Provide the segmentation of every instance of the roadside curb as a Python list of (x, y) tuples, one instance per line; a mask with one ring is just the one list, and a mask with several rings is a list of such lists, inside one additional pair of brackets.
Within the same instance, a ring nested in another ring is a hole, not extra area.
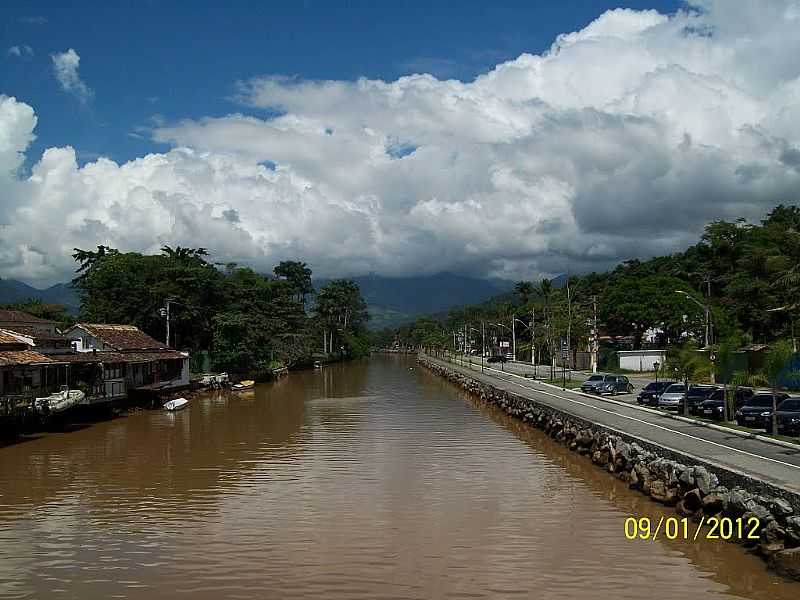
[(687, 423), (720, 431), (726, 433), (730, 433), (742, 438), (758, 440), (773, 445), (795, 450), (800, 452), (800, 444), (795, 444), (774, 439), (760, 434), (744, 432), (736, 429), (668, 413), (639, 405), (634, 403), (629, 403), (583, 392), (564, 388), (535, 379), (485, 366), (485, 370), (521, 378), (538, 384), (589, 398), (617, 405), (635, 409), (640, 411)]

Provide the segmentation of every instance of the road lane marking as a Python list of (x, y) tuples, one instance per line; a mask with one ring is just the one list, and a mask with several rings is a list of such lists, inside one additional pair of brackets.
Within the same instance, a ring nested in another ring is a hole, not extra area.
[[(651, 427), (682, 436), (711, 445), (762, 460), (768, 461), (795, 469), (800, 470), (800, 465), (789, 463), (776, 459), (753, 453), (699, 437), (634, 417), (600, 407), (539, 389), (517, 383), (513, 381), (507, 381), (507, 383), (542, 394), (600, 411), (647, 425)], [(489, 367), (484, 367), (484, 369), (513, 377), (527, 380), (529, 379), (511, 372), (502, 371)]]

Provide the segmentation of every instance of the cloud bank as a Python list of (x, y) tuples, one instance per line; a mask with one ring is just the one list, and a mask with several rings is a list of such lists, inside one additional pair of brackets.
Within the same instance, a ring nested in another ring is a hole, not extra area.
[[(524, 54), (471, 81), (442, 80), (422, 72), (395, 80), (311, 81), (265, 76), (241, 83), (237, 93), (245, 111), (279, 116), (264, 118), (241, 114), (163, 124), (153, 131), (154, 140), (172, 145), (172, 150), (119, 164), (103, 158), (79, 168), (72, 148), (48, 148), (25, 181), (9, 174), (0, 183), (8, 200), (0, 209), (0, 275), (41, 282), (61, 281), (71, 273), (71, 248), (107, 244), (128, 250), (155, 251), (164, 243), (210, 247), (220, 261), (236, 261), (267, 269), (283, 258), (303, 258), (321, 275), (434, 273), (445, 269), (513, 278), (608, 268), (623, 259), (666, 253), (694, 242), (707, 219), (760, 218), (773, 204), (797, 202), (800, 195), (800, 45), (800, 2), (787, 0), (771, 2), (703, 0), (670, 17), (654, 11), (611, 10), (580, 31), (560, 35), (544, 55)], [(31, 140), (36, 120), (33, 109), (10, 97), (0, 98), (0, 168), (13, 173)]]

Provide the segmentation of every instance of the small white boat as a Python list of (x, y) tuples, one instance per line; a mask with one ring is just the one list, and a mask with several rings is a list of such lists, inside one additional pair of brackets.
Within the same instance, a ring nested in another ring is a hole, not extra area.
[(180, 410), (184, 408), (188, 405), (189, 401), (182, 397), (167, 401), (163, 406), (163, 408), (169, 411), (175, 411)]
[(323, 367), (323, 366), (322, 362), (317, 360), (316, 362), (315, 360), (313, 365), (315, 369), (322, 369)]
[(244, 380), (240, 382), (231, 386), (231, 389), (235, 391), (240, 391), (247, 390), (253, 388), (255, 384), (255, 380)]
[(62, 412), (82, 402), (85, 396), (84, 392), (76, 389), (70, 390), (67, 385), (62, 385), (60, 391), (52, 394), (46, 397), (36, 398), (35, 403), (36, 409), (45, 410), (52, 414)]

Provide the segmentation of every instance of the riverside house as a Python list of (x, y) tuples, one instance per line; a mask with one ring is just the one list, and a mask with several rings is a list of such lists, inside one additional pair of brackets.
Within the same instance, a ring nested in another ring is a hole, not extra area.
[(18, 336), (4, 330), (0, 330), (0, 410), (7, 412), (17, 405), (28, 404), (36, 397), (45, 396), (59, 389), (60, 385), (67, 383), (68, 377), (68, 367), (64, 362), (31, 349), (31, 346)]
[(159, 391), (181, 388), (189, 385), (189, 354), (172, 349), (131, 325), (78, 323), (67, 329), (64, 335), (72, 343), (73, 352), (68, 355), (58, 355), (58, 360), (66, 360), (75, 366), (84, 365), (83, 379), (94, 382), (94, 402), (124, 397), (134, 390)]
[(102, 404), (124, 399), (134, 390), (157, 392), (189, 386), (189, 354), (169, 348), (132, 325), (98, 324), (79, 323), (71, 327), (63, 334), (57, 330), (57, 322), (41, 319), (20, 311), (0, 310), (0, 412), (7, 412), (15, 406), (29, 404), (37, 397), (47, 396), (63, 385), (80, 389), (86, 394), (83, 404)]

